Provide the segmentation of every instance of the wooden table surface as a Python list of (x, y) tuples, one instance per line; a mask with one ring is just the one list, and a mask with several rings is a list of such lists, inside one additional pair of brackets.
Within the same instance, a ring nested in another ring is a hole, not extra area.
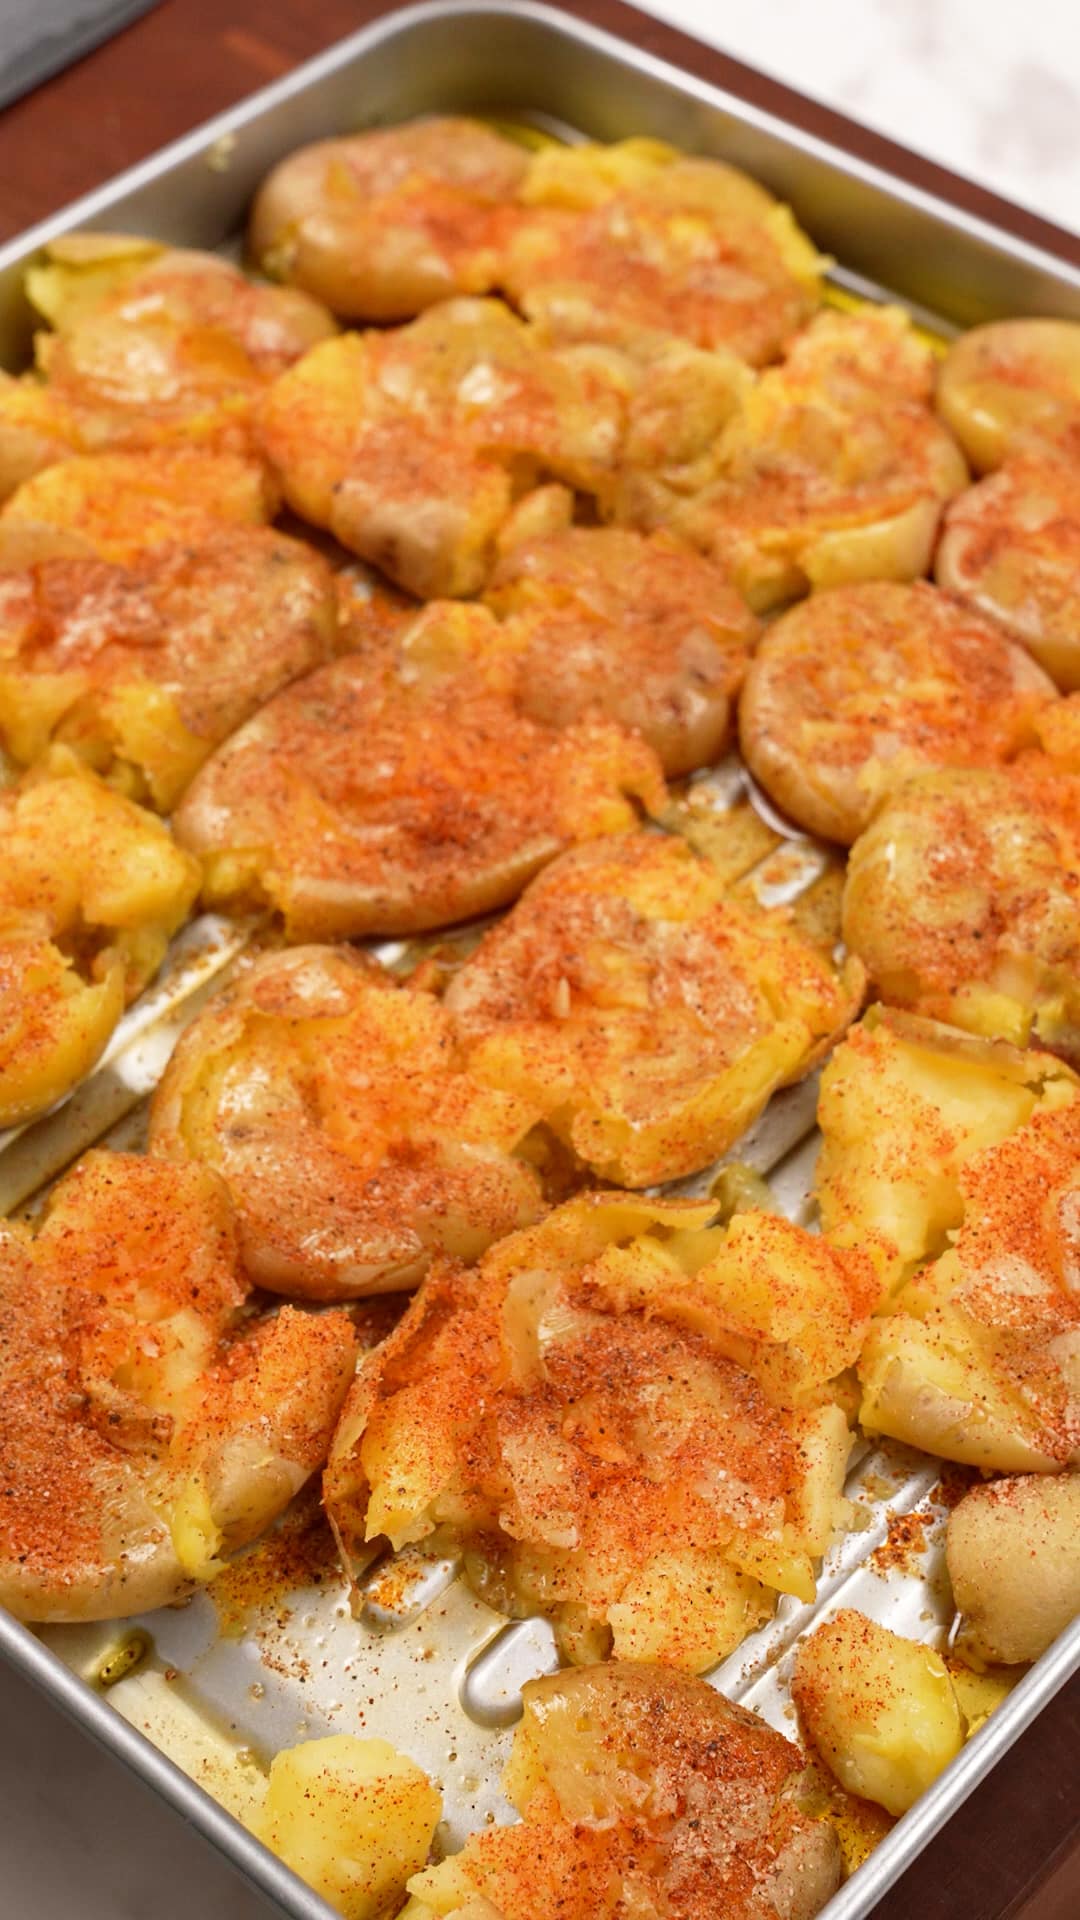
[[(15, 233), (389, 9), (373, 0), (166, 0), (102, 48), (8, 109), (0, 121), (0, 238)], [(1080, 1913), (1080, 1678), (1054, 1702), (875, 1911), (881, 1920), (1075, 1920)], [(851, 132), (850, 124), (820, 109), (805, 110), (776, 83), (755, 80), (747, 70), (658, 23), (632, 14), (616, 0), (579, 0), (565, 9), (627, 33), (668, 58), (690, 64), (764, 104), (786, 108), (887, 162), (905, 164), (885, 141)], [(1044, 227), (1042, 236), (1061, 247), (1063, 237)], [(971, 205), (987, 199), (972, 189)]]

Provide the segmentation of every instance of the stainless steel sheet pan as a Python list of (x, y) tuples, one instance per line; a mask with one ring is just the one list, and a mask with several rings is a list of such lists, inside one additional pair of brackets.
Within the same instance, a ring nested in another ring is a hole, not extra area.
[[(265, 171), (299, 143), (436, 109), (481, 111), (543, 123), (574, 138), (650, 134), (742, 165), (789, 201), (850, 289), (897, 298), (944, 332), (1001, 314), (1042, 312), (1080, 318), (1080, 269), (642, 51), (543, 5), (452, 2), (401, 11), (358, 34), (0, 250), (0, 358), (15, 370), (25, 361), (31, 323), (22, 295), (23, 269), (51, 236), (89, 226), (145, 232), (185, 245), (235, 247), (250, 197)], [(248, 1834), (205, 1788), (238, 1805), (246, 1769), (293, 1741), (331, 1731), (379, 1734), (401, 1745), (442, 1784), (448, 1846), (485, 1819), (508, 1817), (498, 1789), (522, 1680), (554, 1663), (552, 1636), (540, 1621), (509, 1626), (466, 1589), (452, 1564), (413, 1555), (370, 1571), (359, 1621), (332, 1569), (244, 1604), (204, 1593), (186, 1607), (104, 1627), (27, 1630), (0, 1612), (0, 1652), (86, 1731), (133, 1768), (293, 1920), (326, 1920), (330, 1909)], [(790, 1730), (787, 1672), (797, 1634), (839, 1605), (852, 1605), (923, 1639), (947, 1628), (950, 1609), (941, 1573), (945, 1515), (937, 1463), (898, 1448), (863, 1449), (848, 1484), (863, 1524), (827, 1556), (814, 1604), (783, 1600), (775, 1617), (712, 1676), (725, 1692)], [(96, 1073), (56, 1114), (0, 1141), (0, 1209), (22, 1205), (92, 1140), (137, 1140), (141, 1107), (179, 1031), (239, 950), (245, 933), (206, 919), (187, 932), (163, 980), (128, 1015)], [(1080, 1620), (1035, 1665), (947, 1771), (830, 1902), (827, 1920), (861, 1920), (1080, 1664)], [(781, 1205), (796, 1218), (805, 1212), (814, 1160), (813, 1084), (781, 1094), (732, 1155), (770, 1174)], [(788, 836), (745, 879), (770, 903), (811, 885), (829, 856), (805, 839)], [(707, 777), (718, 808), (745, 802), (745, 777), (734, 762)], [(884, 1551), (898, 1515), (919, 1514), (915, 1554)], [(131, 1672), (102, 1692), (102, 1662), (142, 1651)]]

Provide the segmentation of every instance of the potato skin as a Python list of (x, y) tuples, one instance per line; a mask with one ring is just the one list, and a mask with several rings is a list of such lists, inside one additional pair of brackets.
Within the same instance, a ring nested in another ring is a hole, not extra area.
[(937, 408), (977, 470), (984, 472), (996, 469), (1017, 450), (1043, 445), (1080, 445), (1080, 324), (1038, 317), (994, 322), (969, 330), (952, 346), (941, 367), (937, 387)]
[(1011, 1664), (1036, 1660), (1080, 1610), (1080, 1472), (1061, 1475), (1012, 1475), (972, 1489), (953, 1510), (948, 1520), (946, 1557), (956, 1605), (963, 1618), (958, 1650), (985, 1662)]

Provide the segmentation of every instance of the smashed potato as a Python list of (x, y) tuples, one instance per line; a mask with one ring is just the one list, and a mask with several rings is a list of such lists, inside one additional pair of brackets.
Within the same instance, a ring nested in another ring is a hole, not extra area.
[(1072, 1107), (1080, 1098), (1080, 1079), (1053, 1056), (963, 1035), (928, 1019), (874, 1008), (848, 1033), (823, 1069), (818, 1115), (822, 1138), (815, 1179), (823, 1230), (835, 1244), (869, 1249), (888, 1284), (894, 1289), (924, 1262), (944, 1251), (964, 1216), (963, 1171), (976, 1155), (1026, 1128), (1035, 1115)]
[(1037, 1112), (1017, 1131), (972, 1157), (959, 1171), (960, 1218), (944, 1251), (910, 1278), (888, 1313), (870, 1328), (859, 1364), (861, 1425), (964, 1464), (1004, 1472), (1050, 1472), (1080, 1461), (1080, 1303), (1075, 1290), (1075, 1235), (1080, 1199), (1080, 1102)]
[(493, 910), (511, 900), (539, 868), (574, 842), (623, 830), (636, 821), (635, 798), (656, 813), (665, 802), (661, 769), (647, 744), (613, 724), (591, 721), (556, 732), (529, 719), (514, 705), (507, 644), (493, 615), (483, 607), (438, 603), (423, 611), (392, 650), (342, 658), (280, 694), (217, 751), (194, 781), (175, 817), (177, 837), (205, 860), (207, 900), (214, 904), (266, 901), (282, 914), (290, 940), (311, 940), (424, 930)]
[(999, 471), (961, 494), (947, 511), (934, 565), (937, 581), (943, 588), (999, 625), (1034, 657), (1062, 690), (1080, 689), (1080, 469), (1075, 462), (1045, 457), (1011, 458)]
[(161, 545), (198, 544), (220, 530), (222, 525), (257, 528), (274, 516), (279, 498), (262, 464), (237, 455), (180, 449), (159, 453), (126, 453), (82, 456), (49, 467), (20, 486), (0, 513), (0, 568), (19, 568), (52, 558), (94, 556), (119, 564), (134, 563), (148, 550)]
[(590, 349), (545, 350), (530, 327), (496, 300), (452, 300), (401, 329), (345, 335), (317, 347), (273, 385), (260, 407), (262, 443), (292, 508), (421, 598), (470, 595), (482, 589), (494, 558), (495, 543), (517, 500), (541, 479), (553, 477), (586, 494), (605, 495), (614, 486), (630, 377), (618, 357)]
[(198, 863), (174, 845), (162, 823), (107, 787), (69, 755), (57, 749), (38, 773), (0, 795), (0, 1128), (21, 1122), (59, 1099), (99, 1058), (124, 1008), (158, 970), (169, 939), (188, 914), (201, 884)]
[(906, 1812), (959, 1752), (964, 1740), (964, 1724), (944, 1660), (932, 1649), (882, 1627), (856, 1610), (847, 1608), (799, 1639), (792, 1690), (807, 1735), (846, 1791), (877, 1803), (896, 1816)]
[(876, 580), (816, 594), (771, 626), (749, 667), (740, 702), (739, 729), (742, 752), (755, 778), (794, 821), (822, 837), (849, 844), (863, 832), (883, 794), (914, 773), (949, 766), (990, 766), (1010, 759), (1035, 740), (1034, 718), (1056, 693), (1047, 675), (993, 626), (924, 583), (905, 585)]
[(664, 348), (671, 335), (704, 349), (723, 347), (755, 365), (773, 359), (819, 304), (824, 263), (789, 212), (748, 176), (716, 160), (688, 158), (658, 142), (634, 139), (608, 146), (547, 147), (533, 158), (519, 194), (526, 211), (508, 228), (500, 283), (513, 302), (553, 342), (599, 342), (647, 357)]
[(956, 1606), (962, 1617), (957, 1650), (974, 1661), (1011, 1664), (1036, 1660), (1080, 1611), (1080, 1473), (1003, 1478), (971, 1489), (948, 1515), (946, 1558)]
[(382, 1739), (362, 1739), (342, 1734), (311, 1740), (277, 1752), (271, 1764), (265, 1799), (251, 1823), (257, 1837), (343, 1916), (343, 1920), (382, 1920), (398, 1910), (408, 1878), (425, 1865), (442, 1809), (440, 1795), (420, 1768)]
[(44, 261), (27, 275), (28, 298), (53, 327), (36, 335), (34, 353), (50, 393), (82, 419), (84, 443), (102, 450), (150, 448), (185, 439), (198, 446), (243, 451), (249, 443), (251, 407), (260, 389), (315, 343), (336, 331), (328, 313), (301, 291), (255, 284), (219, 255), (164, 247), (134, 238), (83, 233), (51, 242)]
[(471, 1260), (503, 1234), (532, 1220), (541, 1207), (536, 1174), (513, 1152), (532, 1124), (528, 1110), (510, 1095), (487, 1090), (467, 1073), (446, 1012), (432, 996), (400, 987), (380, 967), (347, 950), (303, 948), (262, 957), (219, 994), (185, 1031), (154, 1097), (150, 1134), (151, 1151), (210, 1164), (226, 1178), (236, 1207), (246, 1268), (260, 1284), (278, 1292), (337, 1300), (414, 1285), (436, 1251)]
[(951, 346), (938, 372), (937, 408), (978, 472), (995, 469), (1016, 452), (1051, 446), (1080, 453), (1080, 323), (1059, 320), (1028, 318), (993, 322), (967, 331)]
[(838, 974), (826, 957), (797, 934), (784, 915), (749, 911), (726, 897), (721, 879), (680, 840), (641, 833), (596, 841), (564, 856), (535, 880), (511, 915), (489, 931), (451, 984), (445, 999), (476, 1076), (535, 1105), (555, 1133), (602, 1178), (639, 1187), (689, 1174), (716, 1158), (745, 1130), (777, 1087), (802, 1077), (859, 1010), (863, 975), (855, 962)]
[[(841, 1497), (850, 1436), (844, 1414), (831, 1397), (827, 1369), (859, 1348), (875, 1290), (864, 1264), (814, 1245), (803, 1229), (746, 1214), (736, 1232), (707, 1229), (715, 1208), (612, 1192), (568, 1201), (537, 1226), (503, 1240), (472, 1270), (436, 1265), (394, 1333), (365, 1361), (338, 1430), (324, 1482), (325, 1502), (350, 1564), (385, 1534), (394, 1547), (429, 1536), (466, 1547), (466, 1574), (491, 1604), (512, 1615), (547, 1614), (568, 1657), (583, 1663), (607, 1653), (703, 1671), (729, 1652), (771, 1611), (778, 1591), (814, 1596), (814, 1564), (846, 1510)], [(783, 1398), (783, 1347), (796, 1344), (829, 1287), (837, 1296), (833, 1335), (786, 1359), (797, 1406), (772, 1405), (754, 1370)]]
[(675, 1920), (812, 1920), (839, 1881), (839, 1853), (831, 1829), (807, 1815), (808, 1786), (801, 1753), (757, 1716), (731, 1703), (704, 1682), (651, 1666), (614, 1663), (585, 1672), (560, 1673), (529, 1682), (503, 1787), (523, 1820), (470, 1837), (463, 1851), (410, 1881), (412, 1918), (486, 1916), (488, 1920), (623, 1920), (623, 1916), (663, 1914)]
[(927, 571), (943, 503), (967, 483), (967, 471), (959, 450), (929, 408), (933, 358), (898, 308), (820, 314), (793, 342), (784, 361), (740, 390), (715, 354), (712, 369), (701, 366), (702, 356), (662, 366), (652, 376), (668, 392), (661, 408), (647, 386), (634, 400), (616, 509), (619, 520), (642, 527), (667, 526), (716, 559), (755, 611), (762, 612), (808, 592), (855, 581), (912, 579)]
[(891, 793), (852, 849), (843, 898), (843, 935), (846, 946), (865, 963), (872, 984), (885, 1000), (988, 1037), (1049, 1047), (1080, 1065), (1080, 760), (1073, 775), (1034, 754), (1008, 769), (956, 770), (924, 775)]
[(265, 179), (253, 205), (248, 236), (252, 253), (266, 272), (308, 291), (344, 318), (379, 322), (405, 320), (454, 295), (484, 294), (498, 285), (504, 225), (530, 161), (527, 150), (482, 124), (465, 118), (437, 117), (310, 144), (291, 153)]
[(269, 529), (217, 527), (196, 545), (157, 546), (125, 568), (97, 559), (55, 559), (0, 576), (0, 741), (17, 763), (32, 764), (54, 739), (71, 747), (91, 764), (168, 811), (212, 750), (284, 684), (331, 657), (337, 634), (335, 586), (325, 561), (304, 545)]
[(55, 1188), (35, 1238), (10, 1225), (0, 1227), (0, 1514), (0, 1600), (21, 1620), (58, 1621), (109, 1619), (171, 1603), (215, 1575), (227, 1554), (261, 1533), (321, 1463), (355, 1367), (355, 1335), (344, 1313), (309, 1316), (286, 1307), (276, 1317), (251, 1320), (244, 1307), (251, 1286), (239, 1263), (234, 1223), (224, 1183), (211, 1170), (107, 1151), (88, 1154)]
[(637, 730), (656, 752), (668, 777), (683, 774), (718, 760), (731, 742), (733, 705), (759, 626), (717, 566), (663, 535), (644, 536), (618, 528), (576, 528), (567, 526), (510, 544), (493, 572), (484, 600), (503, 618), (505, 638), (515, 651), (517, 700), (530, 718), (560, 727), (595, 712)]
[(30, 375), (16, 378), (0, 370), (0, 502), (4, 501), (22, 484), (47, 467), (83, 449), (83, 435), (74, 413)]

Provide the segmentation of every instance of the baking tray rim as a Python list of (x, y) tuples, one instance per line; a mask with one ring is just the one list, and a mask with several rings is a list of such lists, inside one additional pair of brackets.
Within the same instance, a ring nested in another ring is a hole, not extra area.
[[(18, 267), (56, 236), (99, 219), (125, 200), (215, 148), (253, 121), (351, 66), (391, 40), (404, 39), (445, 18), (527, 20), (708, 105), (935, 219), (952, 222), (971, 237), (1053, 278), (1080, 287), (1080, 273), (1064, 259), (843, 147), (600, 27), (536, 0), (422, 0), (378, 19), (39, 222), (0, 248), (0, 275)], [(58, 1709), (173, 1807), (232, 1867), (295, 1920), (335, 1920), (330, 1907), (204, 1790), (23, 1625), (0, 1607), (0, 1656)], [(863, 1920), (1080, 1666), (1080, 1617), (1057, 1638), (964, 1749), (822, 1910), (820, 1920)]]

